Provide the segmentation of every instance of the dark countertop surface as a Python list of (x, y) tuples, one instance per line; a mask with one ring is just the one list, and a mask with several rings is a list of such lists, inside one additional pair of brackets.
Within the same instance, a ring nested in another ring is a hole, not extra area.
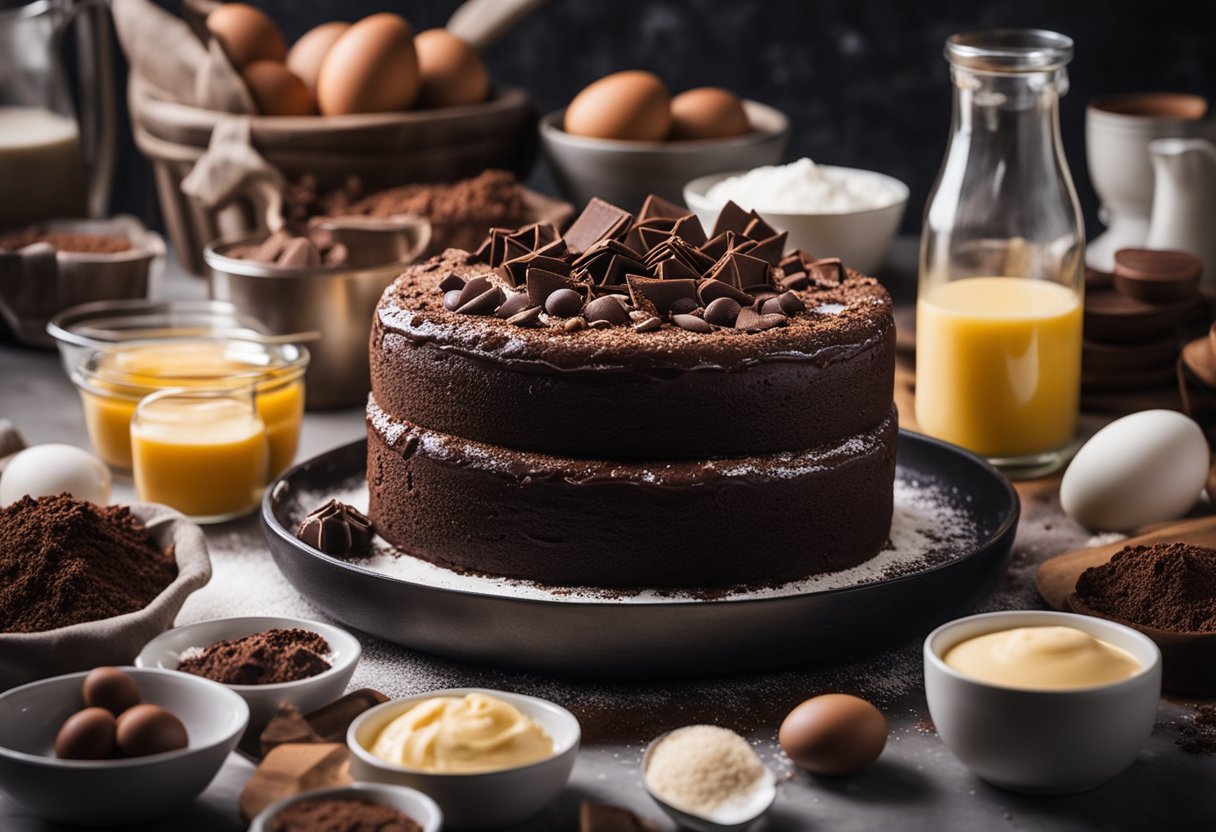
[[(1169, 699), (1162, 702), (1155, 731), (1134, 765), (1114, 780), (1090, 792), (1066, 797), (1026, 797), (992, 788), (969, 773), (942, 744), (931, 726), (922, 690), (919, 649), (923, 631), (891, 634), (896, 648), (875, 656), (772, 675), (654, 683), (577, 682), (470, 666), (422, 655), (363, 636), (366, 657), (353, 684), (378, 686), (390, 693), (462, 685), (485, 685), (545, 696), (574, 709), (584, 723), (584, 743), (569, 786), (552, 806), (518, 830), (576, 829), (578, 803), (588, 797), (629, 807), (672, 828), (641, 787), (638, 765), (646, 743), (659, 732), (695, 721), (717, 721), (753, 737), (763, 760), (783, 778), (776, 803), (761, 830), (967, 829), (1064, 830), (1159, 828), (1166, 817), (1173, 827), (1211, 828), (1216, 820), (1216, 756), (1187, 754), (1175, 744), (1180, 726), (1193, 715), (1196, 702)], [(808, 696), (834, 691), (855, 692), (879, 704), (891, 720), (891, 737), (879, 761), (860, 775), (844, 778), (817, 778), (796, 770), (775, 746), (776, 729), (787, 709)], [(78, 401), (54, 354), (0, 343), (0, 418), (12, 419), (31, 443), (64, 442), (89, 447)], [(1040, 607), (1032, 585), (1035, 564), (1050, 555), (1084, 545), (1089, 535), (1061, 514), (1052, 481), (1022, 485), (1023, 515), (1011, 570), (984, 609)], [(224, 599), (228, 607), (294, 614), (310, 609), (275, 572), (255, 518), (206, 529), (218, 578), (183, 610), (183, 619), (206, 618), (226, 575), (243, 563), (266, 569), (265, 585), (247, 598)], [(137, 830), (242, 830), (236, 811), (236, 799), (253, 766), (234, 754), (206, 792), (183, 813)], [(359, 438), (364, 430), (361, 410), (307, 414), (299, 459)], [(0, 830), (30, 832), (64, 828), (28, 816), (0, 795)], [(181, 276), (172, 267), (165, 288), (172, 296), (203, 295), (203, 284)], [(911, 296), (908, 270), (892, 269), (888, 280), (898, 298)], [(894, 253), (896, 262), (913, 263), (916, 241), (904, 237)], [(115, 499), (130, 499), (130, 485), (116, 487)]]

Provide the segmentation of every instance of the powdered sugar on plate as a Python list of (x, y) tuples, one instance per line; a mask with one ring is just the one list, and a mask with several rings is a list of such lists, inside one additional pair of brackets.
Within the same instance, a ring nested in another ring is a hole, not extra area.
[[(894, 510), (888, 544), (877, 556), (859, 566), (775, 586), (748, 586), (719, 591), (606, 590), (602, 588), (554, 586), (514, 579), (456, 572), (406, 554), (377, 537), (373, 543), (373, 556), (353, 562), (387, 576), (436, 588), (525, 599), (558, 602), (632, 604), (748, 600), (791, 596), (866, 585), (918, 573), (941, 565), (973, 551), (982, 536), (966, 506), (970, 498), (955, 488), (921, 478), (901, 468), (897, 470), (894, 492)], [(366, 483), (359, 477), (325, 491), (296, 493), (291, 499), (293, 522), (332, 497), (365, 512), (368, 501)]]

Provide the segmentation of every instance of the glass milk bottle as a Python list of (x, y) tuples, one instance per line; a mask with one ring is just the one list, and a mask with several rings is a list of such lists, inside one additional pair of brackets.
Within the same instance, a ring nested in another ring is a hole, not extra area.
[(1058, 98), (1068, 90), (1065, 66), (1073, 56), (1071, 38), (1041, 30), (995, 30), (951, 36), (944, 48), (954, 86), (952, 128), (945, 158), (927, 206), (921, 243), (917, 322), (916, 417), (923, 432), (982, 454), (1011, 475), (1035, 476), (1063, 464), (1076, 433), (1079, 407), (1085, 240), (1078, 202), (1059, 138)]

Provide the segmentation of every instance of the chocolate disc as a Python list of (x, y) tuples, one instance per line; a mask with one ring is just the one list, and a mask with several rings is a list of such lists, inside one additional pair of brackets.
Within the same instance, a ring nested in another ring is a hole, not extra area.
[(1168, 337), (1134, 344), (1110, 344), (1086, 340), (1082, 343), (1082, 366), (1085, 373), (1112, 374), (1150, 370), (1173, 366), (1178, 356), (1179, 344), (1175, 338)]
[(1206, 337), (1190, 341), (1183, 348), (1181, 355), (1182, 363), (1201, 381), (1209, 387), (1216, 388), (1216, 351), (1213, 347), (1210, 338)]
[(1082, 389), (1086, 392), (1112, 392), (1137, 391), (1144, 392), (1174, 385), (1176, 381), (1176, 372), (1174, 366), (1168, 365), (1163, 367), (1138, 371), (1119, 371), (1108, 373), (1082, 372)]
[(1123, 249), (1115, 253), (1114, 285), (1119, 292), (1131, 298), (1149, 303), (1174, 303), (1193, 299), (1198, 296), (1202, 262), (1193, 255), (1182, 251), (1142, 249)]
[(1119, 344), (1123, 344), (1167, 337), (1177, 325), (1187, 319), (1197, 307), (1195, 300), (1169, 304), (1149, 304), (1124, 295), (1113, 288), (1103, 289), (1089, 289), (1085, 298), (1084, 321), (1084, 336), (1091, 340)]

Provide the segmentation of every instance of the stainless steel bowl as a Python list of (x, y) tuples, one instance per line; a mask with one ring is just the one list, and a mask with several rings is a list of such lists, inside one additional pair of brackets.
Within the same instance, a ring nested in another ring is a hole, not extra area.
[(308, 268), (287, 268), (227, 256), (236, 247), (261, 241), (266, 233), (225, 239), (211, 243), (204, 250), (212, 299), (232, 302), (238, 311), (262, 322), (273, 335), (311, 331), (320, 332), (320, 339), (309, 344), (311, 360), (306, 376), (306, 406), (310, 409), (329, 409), (362, 406), (370, 389), (368, 345), (373, 313), (383, 291), (409, 261), (415, 259), (429, 243), (429, 226), (424, 223), (409, 227), (410, 245), (398, 253), (399, 259), (371, 266), (324, 266)]

